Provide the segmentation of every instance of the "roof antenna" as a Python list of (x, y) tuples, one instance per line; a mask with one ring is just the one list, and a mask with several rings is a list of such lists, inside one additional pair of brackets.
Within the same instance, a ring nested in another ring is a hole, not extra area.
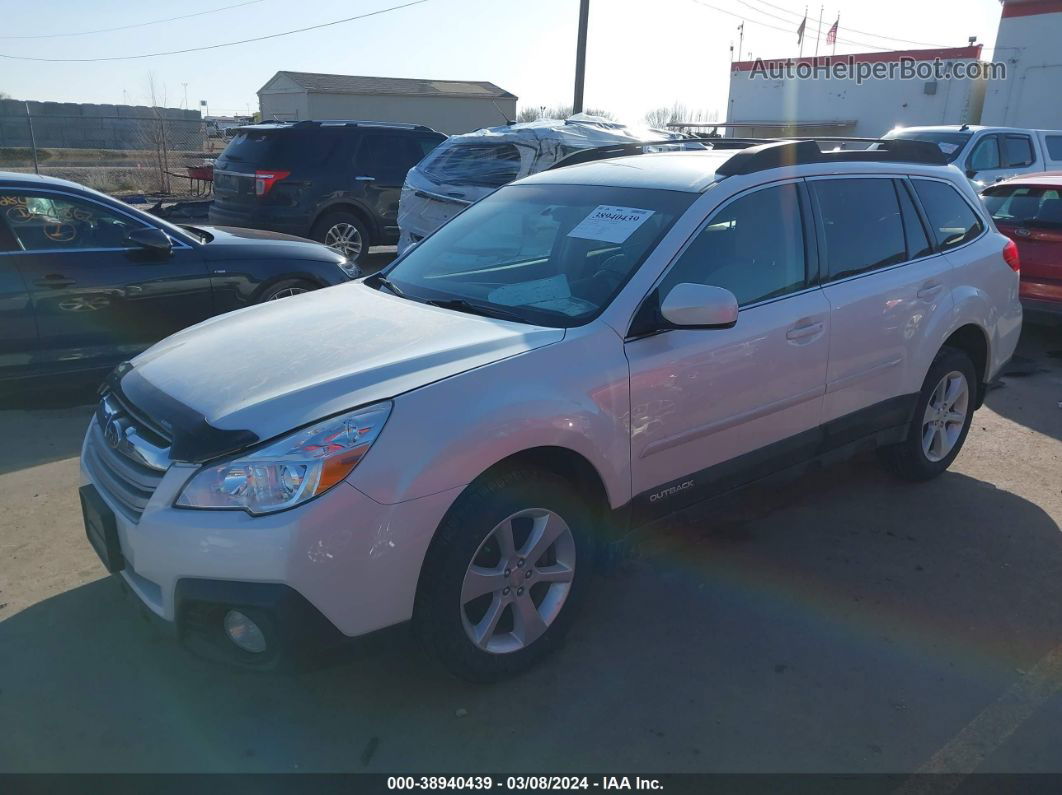
[(500, 108), (495, 101), (493, 97), (491, 97), (491, 101), (495, 108), (505, 121), (506, 126), (515, 124), (515, 120), (510, 120), (506, 115)]

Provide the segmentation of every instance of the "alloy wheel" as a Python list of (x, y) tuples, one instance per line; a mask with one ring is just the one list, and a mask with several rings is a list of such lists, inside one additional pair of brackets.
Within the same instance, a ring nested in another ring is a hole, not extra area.
[(267, 299), (270, 301), (275, 301), (284, 298), (308, 292), (307, 288), (299, 287), (289, 287), (278, 291)]
[(362, 237), (356, 225), (346, 222), (339, 222), (330, 227), (325, 234), (324, 241), (326, 246), (344, 255), (353, 262), (360, 256), (363, 246)]
[(576, 545), (571, 530), (562, 517), (546, 508), (531, 508), (514, 513), (495, 526), (480, 545), (466, 570), (460, 600), (462, 622), (467, 636), (479, 649), (496, 654), (511, 653), (528, 647), (544, 634), (559, 615), (571, 590), (576, 565)]
[(922, 423), (922, 450), (928, 460), (935, 463), (947, 457), (954, 448), (963, 431), (969, 408), (969, 387), (965, 375), (958, 371), (951, 371), (942, 378), (934, 389), (927, 404)]

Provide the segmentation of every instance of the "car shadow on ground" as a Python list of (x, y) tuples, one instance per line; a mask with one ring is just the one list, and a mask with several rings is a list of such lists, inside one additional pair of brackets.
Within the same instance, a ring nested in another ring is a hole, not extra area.
[[(1004, 370), (1002, 375), (989, 389), (984, 403), (997, 413), (1030, 429), (1062, 441), (1062, 324), (1054, 326), (1026, 323), (1023, 327), (1021, 339), (1013, 360)], [(1036, 385), (1045, 381), (1052, 384), (1054, 388), (1036, 389)]]
[(427, 659), (405, 631), (333, 665), (297, 676), (238, 672), (190, 657), (131, 604), (113, 579), (105, 578), (34, 604), (0, 623), (0, 724), (7, 726), (0, 750), (0, 771), (183, 771), (624, 772), (683, 771), (890, 772), (914, 770), (1062, 638), (1062, 539), (1056, 524), (1039, 506), (957, 472), (920, 485), (899, 484), (862, 459), (786, 485), (747, 493), (658, 526), (632, 559), (598, 578), (564, 649), (513, 682), (477, 687), (455, 680)]

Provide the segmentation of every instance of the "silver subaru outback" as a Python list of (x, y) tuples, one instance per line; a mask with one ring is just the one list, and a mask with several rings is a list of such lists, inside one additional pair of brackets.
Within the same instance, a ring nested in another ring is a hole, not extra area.
[(908, 480), (926, 480), (942, 473), (957, 456), (987, 386), (1015, 349), (1021, 326), (1017, 250), (995, 228), (965, 179), (932, 145), (894, 140), (866, 152), (823, 152), (815, 143), (787, 141), (737, 150), (640, 154), (554, 169), (509, 185), (471, 206), (380, 273), (363, 280), (216, 317), (162, 341), (111, 374), (83, 445), (81, 494), (87, 532), (107, 568), (193, 649), (248, 666), (274, 668), (318, 647), (408, 621), (449, 670), (471, 680), (490, 680), (521, 671), (558, 645), (584, 596), (596, 550), (651, 519), (829, 455), (875, 446), (890, 469)]

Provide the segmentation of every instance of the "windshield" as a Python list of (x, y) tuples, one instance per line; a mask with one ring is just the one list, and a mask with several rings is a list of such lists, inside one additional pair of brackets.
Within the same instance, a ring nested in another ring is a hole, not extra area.
[(991, 188), (983, 193), (983, 201), (995, 221), (1005, 224), (1052, 228), (1062, 228), (1062, 190), (1052, 187), (1008, 186)]
[(471, 206), (410, 251), (384, 274), (390, 283), (408, 297), (419, 300), (462, 300), (485, 307), (493, 307), (526, 322), (559, 327), (581, 325), (596, 316), (612, 299), (679, 216), (692, 204), (697, 194), (662, 190), (566, 185), (510, 185)]
[(972, 133), (966, 132), (932, 131), (911, 129), (900, 129), (891, 131), (882, 138), (887, 139), (919, 140), (937, 144), (949, 163), (954, 161), (959, 155), (966, 144), (972, 137)]

